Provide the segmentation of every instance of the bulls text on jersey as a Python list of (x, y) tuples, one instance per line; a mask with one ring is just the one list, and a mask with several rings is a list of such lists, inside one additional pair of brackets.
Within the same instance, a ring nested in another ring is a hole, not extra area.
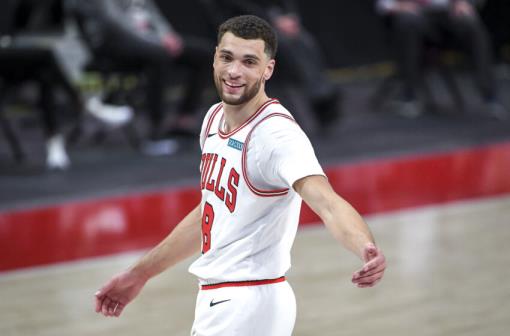
[[(212, 153), (203, 153), (201, 160), (201, 190), (205, 189), (213, 192), (220, 200), (224, 202), (226, 206), (231, 213), (235, 211), (237, 200), (237, 188), (239, 184), (240, 175), (233, 166), (228, 173), (228, 177), (226, 183), (222, 177), (224, 173), (224, 169), (227, 164), (227, 160), (224, 158), (220, 158), (218, 154)], [(214, 172), (219, 161), (219, 166), (215, 175)]]

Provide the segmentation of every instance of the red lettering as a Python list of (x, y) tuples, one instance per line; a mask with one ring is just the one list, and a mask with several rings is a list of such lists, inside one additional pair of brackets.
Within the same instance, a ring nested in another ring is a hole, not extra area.
[(201, 159), (200, 171), (202, 174), (203, 170), (204, 167), (206, 154), (202, 154)]
[(215, 193), (217, 197), (223, 201), (225, 196), (225, 189), (222, 187), (220, 187), (221, 178), (225, 164), (226, 164), (226, 160), (227, 159), (223, 158), (221, 160), (220, 168), (217, 176), (215, 188)]
[(212, 192), (223, 202), (232, 214), (235, 210), (237, 201), (237, 189), (239, 185), (240, 174), (233, 168), (231, 168), (227, 180), (227, 184), (226, 188), (221, 185), (223, 173), (227, 162), (226, 158), (221, 158), (219, 168), (215, 179), (211, 179), (213, 174), (219, 157), (218, 154), (207, 153), (202, 155), (201, 170), (201, 189), (206, 189)]
[(239, 179), (240, 175), (238, 174), (234, 168), (231, 168), (228, 180), (228, 184), (227, 186), (230, 193), (228, 195), (227, 193), (227, 198), (225, 199), (225, 203), (230, 212), (233, 213), (235, 209), (236, 205), (237, 193), (237, 188), (239, 183)]
[(202, 252), (203, 254), (210, 250), (211, 246), (211, 232), (214, 219), (214, 210), (211, 204), (207, 203), (204, 204), (204, 208), (202, 216)]
[[(210, 191), (214, 191), (214, 187), (215, 181), (211, 179), (218, 157), (218, 154), (214, 154), (212, 166), (210, 169), (210, 171), (209, 176), (207, 180), (206, 189)], [(213, 155), (212, 153), (211, 155)]]
[(202, 156), (205, 161), (202, 167), (201, 182), (201, 189), (205, 189), (207, 178), (210, 168), (211, 162), (211, 158), (212, 154), (208, 153)]

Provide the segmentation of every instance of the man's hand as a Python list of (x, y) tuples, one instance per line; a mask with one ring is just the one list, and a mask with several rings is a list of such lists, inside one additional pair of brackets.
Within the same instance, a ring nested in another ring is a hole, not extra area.
[(362, 269), (354, 273), (352, 277), (352, 282), (360, 288), (372, 287), (380, 281), (383, 277), (386, 266), (386, 262), (384, 254), (376, 246), (370, 243), (364, 247), (363, 254), (363, 259), (365, 263)]
[(147, 281), (148, 278), (141, 276), (130, 270), (129, 270), (114, 277), (103, 287), (99, 291), (95, 293), (95, 303), (96, 305), (95, 310), (97, 313), (101, 313), (105, 316), (113, 316), (118, 317), (129, 302), (130, 302), (136, 297)]

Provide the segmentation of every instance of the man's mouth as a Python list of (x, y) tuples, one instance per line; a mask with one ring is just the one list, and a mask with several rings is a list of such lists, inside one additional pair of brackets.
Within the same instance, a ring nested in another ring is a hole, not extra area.
[(238, 94), (242, 87), (244, 87), (244, 84), (233, 83), (225, 80), (223, 82), (225, 86), (225, 89), (226, 93), (233, 94)]
[(239, 88), (244, 86), (244, 84), (239, 84), (233, 83), (226, 81), (224, 81), (224, 82), (227, 87), (234, 88), (234, 89)]

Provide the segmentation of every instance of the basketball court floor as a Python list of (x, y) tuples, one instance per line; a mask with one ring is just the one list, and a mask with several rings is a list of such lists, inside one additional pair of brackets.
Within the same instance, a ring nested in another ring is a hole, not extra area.
[[(307, 225), (318, 220), (303, 208), (302, 223), (293, 250), (293, 266), (288, 276), (297, 298), (299, 308), (294, 336), (366, 335), (372, 333), (381, 336), (468, 336), (507, 335), (510, 328), (510, 193), (510, 120), (503, 122), (487, 118), (485, 111), (471, 101), (466, 113), (446, 110), (439, 114), (427, 114), (412, 120), (370, 110), (368, 102), (374, 84), (363, 82), (345, 86), (346, 114), (330, 135), (313, 138), (319, 159), (327, 168), (328, 178), (340, 194), (364, 214), (388, 260), (387, 276), (373, 289), (357, 289), (349, 280), (362, 263), (335, 242), (322, 225)], [(164, 157), (149, 157), (125, 148), (124, 142), (120, 140), (92, 149), (84, 145), (70, 150), (74, 168), (61, 174), (45, 172), (40, 166), (41, 157), (36, 155), (34, 161), (21, 166), (13, 164), (0, 142), (0, 336), (161, 335), (189, 335), (197, 290), (197, 280), (187, 272), (189, 260), (151, 280), (136, 301), (129, 305), (120, 319), (106, 318), (94, 312), (94, 292), (111, 276), (132, 264), (146, 249), (160, 240), (200, 198), (196, 189), (198, 148), (184, 145), (177, 154)], [(27, 137), (34, 152), (45, 153), (39, 133)], [(510, 81), (506, 78), (501, 89), (510, 90)]]
[[(510, 243), (510, 194), (500, 196), (390, 212), (365, 217), (388, 259), (387, 273), (380, 285), (370, 289), (358, 289), (350, 283), (351, 273), (361, 265), (360, 261), (337, 244), (322, 225), (310, 225), (299, 230), (293, 250), (293, 266), (288, 276), (297, 297), (298, 313), (294, 336), (365, 335), (370, 334), (399, 336), (404, 335), (422, 336), (435, 335), (506, 335), (510, 326)], [(95, 313), (93, 295), (100, 285), (112, 275), (134, 262), (144, 251), (0, 273), (0, 336), (133, 335), (189, 335), (197, 289), (196, 279), (186, 271), (191, 259), (152, 280), (138, 298), (128, 307), (120, 318), (107, 318)]]

